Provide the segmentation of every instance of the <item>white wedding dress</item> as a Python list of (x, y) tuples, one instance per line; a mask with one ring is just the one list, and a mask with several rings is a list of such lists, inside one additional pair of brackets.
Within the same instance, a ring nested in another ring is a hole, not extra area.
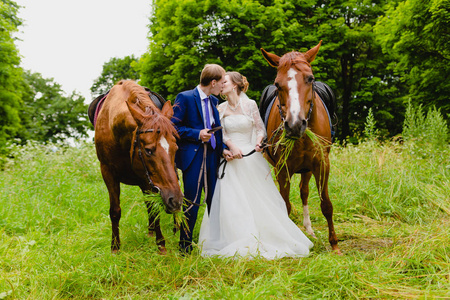
[[(249, 156), (227, 162), (224, 179), (218, 179), (212, 201), (210, 215), (205, 211), (199, 235), (199, 244), (202, 256), (209, 256), (216, 255), (228, 257), (237, 256), (245, 256), (249, 258), (262, 257), (269, 259), (285, 257), (296, 257), (307, 256), (313, 244), (289, 218), (285, 204), (271, 176), (270, 167), (261, 153), (257, 152)], [(255, 134), (265, 134), (264, 126), (257, 110), (256, 102), (250, 99), (242, 92), (239, 113), (226, 116), (227, 106), (226, 102), (218, 106), (221, 113), (221, 123), (224, 128), (224, 141), (229, 139), (246, 154), (255, 148)]]

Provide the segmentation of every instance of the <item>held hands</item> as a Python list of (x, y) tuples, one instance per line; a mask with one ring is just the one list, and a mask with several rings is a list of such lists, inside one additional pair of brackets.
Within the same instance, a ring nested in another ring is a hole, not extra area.
[(230, 161), (237, 158), (237, 159), (241, 159), (243, 156), (243, 154), (240, 148), (236, 146), (229, 140), (227, 143), (229, 150), (224, 151), (224, 155), (223, 153), (224, 158), (228, 161)]
[(231, 161), (234, 159), (241, 159), (243, 156), (242, 152), (239, 148), (235, 147), (234, 147), (230, 149), (231, 150), (225, 149), (223, 151), (223, 156), (227, 161)]
[(241, 149), (233, 145), (230, 147), (229, 147), (231, 151), (233, 159), (241, 159), (243, 157), (243, 153), (242, 153)]
[(233, 156), (231, 151), (227, 149), (224, 149), (223, 152), (223, 157), (227, 160), (225, 161), (229, 161), (233, 160)]

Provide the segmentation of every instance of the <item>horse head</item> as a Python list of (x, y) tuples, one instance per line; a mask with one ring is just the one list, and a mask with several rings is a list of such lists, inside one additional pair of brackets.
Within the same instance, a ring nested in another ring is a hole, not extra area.
[(173, 109), (169, 100), (165, 103), (160, 113), (155, 107), (146, 107), (145, 112), (140, 109), (135, 107), (137, 105), (126, 101), (129, 110), (132, 116), (137, 123), (137, 127), (133, 134), (133, 142), (130, 150), (131, 164), (133, 170), (143, 181), (142, 188), (146, 191), (160, 194), (164, 203), (166, 212), (171, 213), (182, 210), (183, 196), (180, 189), (175, 164), (175, 154), (178, 148), (176, 143), (176, 139), (178, 135), (170, 120), (173, 114)]
[(312, 48), (305, 53), (295, 52), (289, 52), (280, 57), (275, 54), (269, 53), (261, 48), (261, 51), (264, 57), (271, 66), (277, 68), (277, 76), (274, 83), (278, 90), (278, 97), (280, 105), (280, 111), (281, 117), (284, 122), (286, 137), (295, 139), (302, 137), (308, 125), (308, 121), (311, 114), (314, 103), (315, 93), (313, 85), (314, 79), (310, 63), (314, 60), (319, 50), (322, 40), (318, 45)]

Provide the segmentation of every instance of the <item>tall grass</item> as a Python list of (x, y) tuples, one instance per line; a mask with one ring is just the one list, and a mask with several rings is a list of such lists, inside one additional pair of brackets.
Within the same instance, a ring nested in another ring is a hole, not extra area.
[[(433, 155), (423, 156), (416, 143), (405, 138), (405, 142), (363, 143), (346, 147), (332, 146), (331, 153), (330, 196), (334, 206), (335, 227), (343, 257), (333, 254), (328, 242), (328, 228), (320, 210), (319, 197), (311, 181), (310, 205), (312, 223), (317, 237), (309, 257), (297, 259), (286, 258), (272, 261), (263, 260), (204, 258), (196, 252), (186, 257), (180, 256), (177, 250), (178, 237), (172, 234), (173, 222), (171, 215), (161, 214), (163, 230), (167, 240), (168, 256), (159, 255), (154, 238), (147, 237), (147, 213), (143, 197), (138, 188), (122, 185), (121, 252), (114, 256), (110, 251), (111, 231), (107, 190), (101, 178), (94, 147), (90, 144), (83, 144), (77, 148), (65, 148), (32, 144), (17, 148), (14, 153), (15, 158), (0, 175), (0, 299), (318, 299), (421, 299), (450, 297), (450, 162), (447, 145), (443, 144), (434, 152), (432, 146), (426, 146)], [(298, 189), (291, 188), (291, 198), (295, 208), (290, 217), (302, 228), (300, 221), (301, 202)], [(298, 186), (299, 178), (294, 176), (292, 186)], [(199, 237), (197, 227), (193, 239)]]

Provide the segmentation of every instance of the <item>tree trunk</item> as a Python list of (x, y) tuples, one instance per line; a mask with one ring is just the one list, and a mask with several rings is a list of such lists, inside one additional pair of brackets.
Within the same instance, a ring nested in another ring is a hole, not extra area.
[(341, 131), (340, 136), (341, 140), (344, 140), (350, 135), (349, 116), (350, 111), (349, 106), (351, 98), (351, 83), (352, 77), (349, 71), (349, 66), (348, 61), (345, 57), (341, 58), (342, 77), (343, 85), (342, 108), (342, 114), (340, 123)]

